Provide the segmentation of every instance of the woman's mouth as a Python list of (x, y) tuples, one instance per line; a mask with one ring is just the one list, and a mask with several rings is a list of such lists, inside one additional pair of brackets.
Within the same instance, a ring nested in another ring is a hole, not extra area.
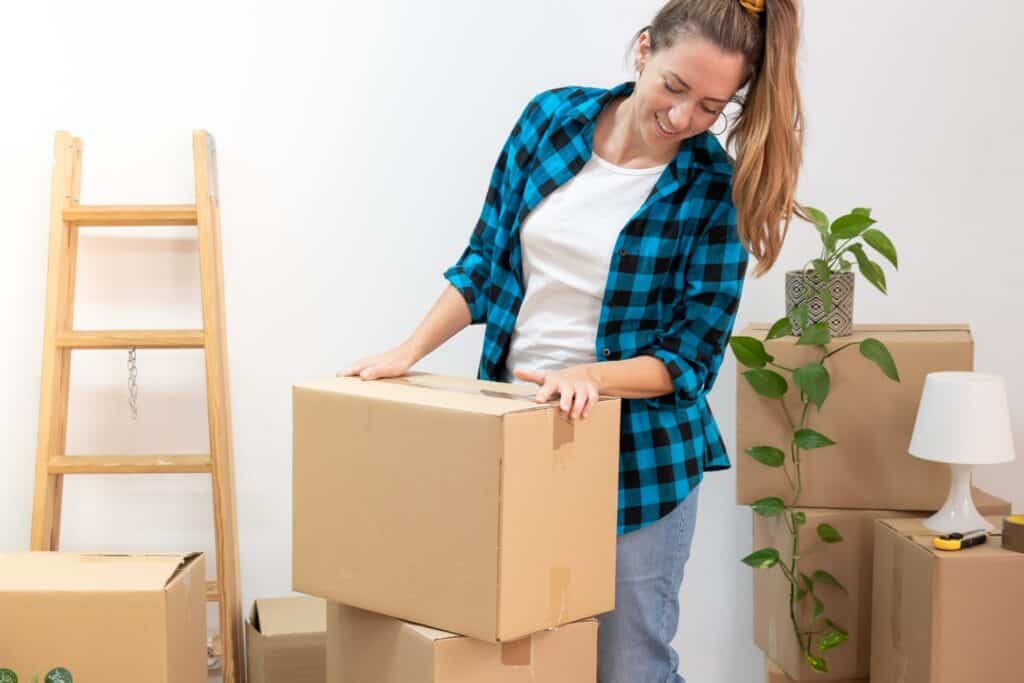
[(662, 125), (656, 113), (654, 116), (655, 122), (660, 134), (665, 137), (674, 137), (678, 133), (667, 130)]

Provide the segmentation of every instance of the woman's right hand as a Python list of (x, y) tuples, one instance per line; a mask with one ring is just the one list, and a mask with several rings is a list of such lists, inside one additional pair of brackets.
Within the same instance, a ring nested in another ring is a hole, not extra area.
[(412, 350), (403, 344), (383, 353), (364, 357), (358, 360), (347, 368), (338, 372), (336, 376), (357, 376), (365, 380), (399, 377), (405, 375), (418, 358)]

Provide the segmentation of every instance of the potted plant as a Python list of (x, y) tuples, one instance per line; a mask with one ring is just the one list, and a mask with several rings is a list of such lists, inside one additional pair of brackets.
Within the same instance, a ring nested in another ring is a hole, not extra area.
[(831, 222), (823, 212), (813, 207), (803, 207), (804, 212), (812, 219), (822, 241), (822, 249), (818, 258), (808, 261), (801, 270), (788, 271), (785, 278), (786, 296), (786, 312), (794, 335), (800, 336), (805, 325), (826, 321), (831, 337), (847, 336), (852, 333), (854, 286), (853, 262), (847, 257), (852, 255), (860, 272), (869, 282), (883, 293), (887, 293), (886, 276), (880, 265), (868, 256), (865, 245), (872, 248), (898, 269), (897, 253), (890, 239), (881, 231), (871, 226), (877, 222), (870, 217), (871, 209), (857, 208)]
[[(766, 444), (749, 447), (745, 453), (763, 465), (780, 469), (790, 487), (791, 497), (787, 502), (777, 496), (754, 501), (751, 507), (755, 514), (767, 517), (782, 516), (792, 540), (788, 548), (761, 548), (742, 559), (744, 563), (756, 569), (776, 569), (784, 575), (790, 589), (790, 616), (793, 628), (807, 663), (816, 671), (829, 672), (824, 654), (848, 640), (848, 631), (827, 617), (823, 595), (832, 590), (846, 591), (839, 580), (826, 571), (805, 569), (816, 548), (799, 548), (799, 528), (808, 522), (805, 513), (797, 509), (802, 488), (801, 461), (806, 451), (815, 451), (836, 444), (829, 437), (810, 428), (808, 422), (811, 405), (820, 412), (829, 394), (831, 383), (827, 360), (851, 346), (858, 346), (860, 353), (874, 363), (888, 379), (899, 382), (898, 370), (887, 347), (877, 339), (870, 338), (828, 349), (833, 338), (827, 320), (810, 321), (806, 306), (796, 311), (802, 329), (796, 344), (817, 347), (821, 356), (795, 369), (776, 363), (762, 341), (754, 337), (734, 336), (728, 341), (737, 361), (748, 369), (741, 374), (758, 395), (778, 401), (781, 419), (786, 420), (792, 435), (788, 444), (774, 445)], [(861, 267), (869, 280), (884, 290), (884, 275), (858, 250), (848, 244), (836, 246), (837, 241), (862, 235), (869, 223), (864, 220), (836, 222), (830, 227), (822, 214), (819, 224), (828, 253), (818, 260), (827, 265), (828, 254), (841, 261), (843, 253), (853, 251), (863, 263)], [(769, 340), (797, 334), (788, 315), (775, 322), (765, 338)], [(842, 536), (833, 526), (822, 523), (816, 527), (817, 542), (827, 544), (843, 542)], [(798, 389), (801, 407), (799, 415), (792, 414), (784, 399), (793, 385)], [(810, 619), (801, 619), (801, 603), (810, 600)], [(833, 274), (822, 272), (824, 284), (828, 284)], [(869, 218), (866, 214), (852, 213), (848, 215)], [(877, 244), (886, 244), (874, 237), (868, 237)]]

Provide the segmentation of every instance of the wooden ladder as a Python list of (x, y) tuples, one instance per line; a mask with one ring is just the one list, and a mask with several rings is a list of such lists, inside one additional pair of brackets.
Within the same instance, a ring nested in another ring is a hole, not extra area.
[[(212, 480), (217, 579), (207, 583), (206, 601), (219, 603), (223, 683), (244, 683), (239, 561), (228, 385), (219, 208), (214, 140), (205, 130), (193, 131), (195, 205), (79, 205), (82, 142), (63, 130), (56, 133), (52, 185), (45, 322), (31, 543), (32, 551), (56, 551), (59, 547), (63, 477), (67, 474), (210, 473)], [(210, 447), (209, 455), (70, 455), (65, 452), (66, 444), (71, 353), (75, 349), (129, 349), (134, 348), (204, 348)], [(172, 225), (197, 226), (201, 285), (203, 330), (139, 330), (77, 331), (73, 329), (74, 292), (79, 226), (168, 226)]]

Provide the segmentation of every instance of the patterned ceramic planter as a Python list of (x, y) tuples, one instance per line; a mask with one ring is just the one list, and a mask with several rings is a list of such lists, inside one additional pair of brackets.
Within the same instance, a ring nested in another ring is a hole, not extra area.
[(810, 325), (827, 319), (830, 334), (834, 337), (847, 336), (852, 334), (853, 307), (855, 274), (851, 272), (831, 273), (828, 288), (833, 300), (832, 310), (826, 315), (824, 305), (817, 293), (824, 285), (813, 270), (808, 271), (787, 271), (785, 275), (786, 297), (786, 313), (795, 336), (802, 335), (802, 328), (794, 313), (794, 309), (805, 301), (808, 305)]

